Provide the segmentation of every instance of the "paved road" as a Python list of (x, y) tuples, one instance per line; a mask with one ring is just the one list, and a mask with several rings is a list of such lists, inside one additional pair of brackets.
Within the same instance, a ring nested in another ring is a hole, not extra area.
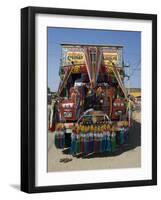
[[(124, 147), (116, 152), (111, 154), (107, 153), (103, 153), (89, 156), (90, 157), (74, 157), (70, 155), (68, 149), (62, 150), (64, 151), (55, 148), (54, 141), (53, 133), (48, 133), (48, 172), (57, 171), (67, 171), (82, 170), (103, 169), (129, 168), (136, 168), (141, 166), (141, 135), (140, 112), (134, 112), (133, 115), (133, 125), (130, 131), (129, 144), (129, 145)], [(68, 158), (72, 160), (66, 163), (59, 160), (63, 158)]]

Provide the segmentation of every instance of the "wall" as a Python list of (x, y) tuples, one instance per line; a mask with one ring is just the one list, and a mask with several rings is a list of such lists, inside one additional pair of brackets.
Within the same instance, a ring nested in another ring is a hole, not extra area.
[[(116, 11), (135, 12), (154, 13), (158, 14), (158, 21), (160, 21), (161, 15), (161, 8), (159, 5), (160, 0), (142, 1), (138, 0), (130, 1), (126, 0), (116, 1), (117, 0), (109, 1), (105, 0), (95, 1), (91, 1), (83, 0), (79, 1), (73, 0), (57, 0), (53, 1), (47, 0), (38, 0), (40, 1), (32, 0), (7, 0), (1, 1), (0, 14), (0, 21), (1, 25), (0, 36), (0, 71), (0, 89), (1, 93), (0, 102), (0, 123), (1, 127), (0, 150), (0, 187), (1, 191), (0, 196), (4, 196), (5, 199), (33, 199), (65, 199), (81, 199), (85, 198), (98, 199), (101, 197), (104, 199), (129, 199), (134, 200), (143, 198), (150, 199), (158, 199), (161, 194), (160, 178), (160, 174), (158, 171), (158, 181), (159, 185), (154, 187), (144, 187), (116, 189), (98, 190), (74, 192), (40, 194), (28, 195), (18, 191), (20, 175), (19, 176), (20, 166), (20, 8), (30, 5), (35, 6), (43, 6), (85, 9), (92, 9)], [(161, 152), (161, 148), (159, 144), (161, 138), (158, 130), (158, 154)], [(158, 169), (161, 169), (161, 161), (158, 156)], [(158, 94), (158, 103), (161, 99), (161, 96)], [(160, 35), (161, 31), (159, 26), (158, 31), (158, 35)], [(161, 52), (160, 45), (157, 52)], [(160, 110), (160, 106), (158, 106), (158, 114)], [(160, 43), (160, 38), (158, 38), (158, 43)], [(158, 86), (161, 82), (159, 79)], [(159, 124), (159, 131), (161, 127)], [(159, 73), (160, 69), (158, 69)]]

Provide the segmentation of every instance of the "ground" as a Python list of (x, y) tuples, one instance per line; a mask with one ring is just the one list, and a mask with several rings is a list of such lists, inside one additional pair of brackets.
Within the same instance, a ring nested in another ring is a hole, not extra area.
[[(133, 112), (133, 125), (130, 131), (129, 138), (129, 145), (123, 147), (122, 149), (118, 150), (114, 153), (104, 153), (88, 156), (90, 157), (74, 157), (69, 154), (69, 150), (67, 149), (61, 150), (56, 148), (54, 144), (54, 138), (53, 133), (49, 132), (48, 135), (48, 172), (57, 171), (67, 171), (82, 170), (103, 169), (129, 168), (136, 168), (141, 167), (141, 118), (140, 111), (137, 111)], [(68, 162), (61, 162), (59, 161), (63, 158), (67, 158), (72, 159)]]

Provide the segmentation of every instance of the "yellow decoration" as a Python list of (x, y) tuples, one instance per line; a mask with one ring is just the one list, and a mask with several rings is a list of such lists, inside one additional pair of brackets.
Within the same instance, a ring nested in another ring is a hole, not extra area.
[(72, 69), (72, 73), (80, 73), (80, 66), (73, 66)]
[(104, 125), (102, 125), (101, 128), (101, 132), (105, 131), (104, 130)]
[(93, 132), (94, 130), (94, 128), (92, 124), (90, 127), (90, 131)]
[(117, 126), (121, 127), (122, 126), (124, 125), (124, 121), (119, 121), (118, 123), (117, 121)]
[(124, 126), (128, 126), (128, 121), (124, 121)]
[(97, 126), (95, 126), (94, 129), (95, 132), (97, 132)]
[(92, 118), (92, 122), (95, 124), (97, 121), (97, 119), (94, 115)]
[(98, 126), (97, 131), (98, 132), (102, 131), (101, 130), (100, 126)]

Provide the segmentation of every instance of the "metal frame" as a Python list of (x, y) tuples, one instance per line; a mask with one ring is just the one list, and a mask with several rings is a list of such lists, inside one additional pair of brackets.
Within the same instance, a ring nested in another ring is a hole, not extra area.
[[(119, 12), (113, 12), (90, 10), (83, 10), (65, 9), (55, 8), (33, 7), (29, 7), (21, 9), (21, 190), (28, 193), (44, 192), (63, 191), (73, 190), (96, 189), (108, 188), (125, 187), (137, 186), (156, 185), (157, 183), (157, 16), (152, 14), (127, 13)], [(36, 92), (35, 83), (35, 15), (40, 13), (43, 14), (54, 14), (65, 15), (80, 16), (101, 17), (129, 19), (148, 20), (152, 20), (152, 179), (147, 180), (127, 181), (116, 182), (96, 183), (81, 184), (71, 185), (49, 186), (36, 187), (35, 184), (35, 119), (35, 90)]]

